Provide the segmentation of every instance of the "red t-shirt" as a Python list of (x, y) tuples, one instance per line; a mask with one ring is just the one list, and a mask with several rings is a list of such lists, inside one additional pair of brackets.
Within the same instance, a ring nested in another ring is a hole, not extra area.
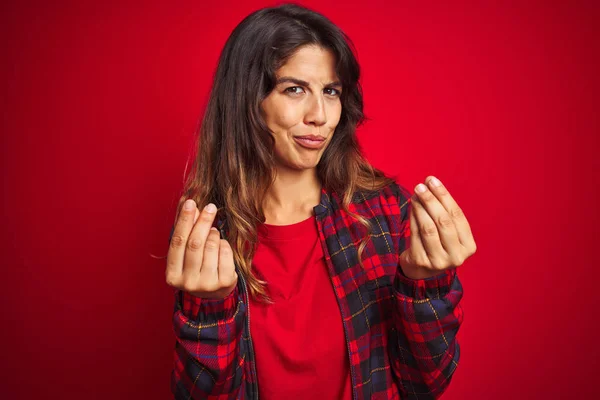
[(255, 351), (260, 397), (265, 400), (280, 399), (290, 400), (311, 398), (344, 400), (352, 398), (348, 355), (340, 311), (326, 266), (314, 216), (298, 223), (283, 226), (262, 224), (258, 226), (259, 244), (252, 262), (252, 268), (257, 276), (268, 283), (267, 292), (274, 304), (268, 305), (250, 298), (250, 328)]

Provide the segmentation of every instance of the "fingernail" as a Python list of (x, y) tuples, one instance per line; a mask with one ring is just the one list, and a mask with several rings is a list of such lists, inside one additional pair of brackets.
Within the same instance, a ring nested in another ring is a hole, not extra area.
[(209, 213), (215, 213), (217, 209), (215, 205), (213, 203), (209, 203), (205, 208), (205, 210)]
[(438, 187), (441, 186), (441, 183), (437, 178), (433, 177), (430, 181), (430, 182), (434, 187)]
[(421, 183), (415, 187), (415, 191), (419, 193), (424, 193), (426, 190), (426, 186), (423, 184)]
[(184, 206), (184, 210), (189, 211), (193, 209), (195, 204), (195, 202), (191, 199), (189, 199), (185, 201)]

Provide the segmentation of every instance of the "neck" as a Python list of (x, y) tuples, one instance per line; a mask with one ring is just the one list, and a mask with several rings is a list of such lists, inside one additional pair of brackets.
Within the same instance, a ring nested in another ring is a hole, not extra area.
[(263, 208), (266, 220), (265, 223), (275, 225), (286, 225), (295, 223), (306, 219), (313, 215), (313, 207), (319, 204), (321, 196), (321, 183), (317, 177), (316, 168), (298, 171), (290, 169), (278, 168), (276, 172), (275, 180), (267, 192), (263, 204)]

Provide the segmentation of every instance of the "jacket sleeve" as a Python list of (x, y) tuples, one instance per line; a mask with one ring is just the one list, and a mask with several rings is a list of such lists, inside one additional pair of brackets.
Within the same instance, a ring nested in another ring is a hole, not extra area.
[[(462, 309), (459, 303), (463, 294), (462, 287), (454, 268), (430, 278), (415, 280), (405, 277), (399, 264), (394, 281), (393, 324), (392, 333), (390, 337), (390, 349), (393, 374), (403, 399), (438, 399), (447, 388), (458, 365), (460, 349), (456, 336), (463, 319)], [(410, 194), (406, 189), (401, 188), (398, 205), (400, 206), (400, 234), (398, 256), (410, 245)]]
[(242, 384), (244, 371), (240, 344), (246, 316), (246, 306), (240, 297), (239, 284), (225, 299), (202, 299), (180, 290), (174, 290), (175, 301), (173, 317), (173, 327), (176, 339), (174, 351), (174, 366), (171, 376), (171, 390), (175, 399), (237, 399)]

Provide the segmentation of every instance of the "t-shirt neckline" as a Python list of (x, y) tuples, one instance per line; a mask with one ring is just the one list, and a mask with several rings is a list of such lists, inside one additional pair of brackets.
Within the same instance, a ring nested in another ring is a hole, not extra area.
[(306, 219), (296, 223), (284, 225), (258, 224), (257, 231), (259, 237), (264, 240), (288, 240), (296, 238), (300, 238), (316, 230), (315, 223), (315, 216), (313, 215)]

